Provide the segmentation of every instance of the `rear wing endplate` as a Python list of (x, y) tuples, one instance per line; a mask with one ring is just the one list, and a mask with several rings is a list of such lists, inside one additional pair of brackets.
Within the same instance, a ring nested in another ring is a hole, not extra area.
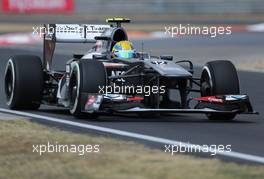
[(84, 24), (48, 24), (44, 25), (44, 32), (43, 59), (43, 64), (46, 71), (50, 71), (51, 69), (52, 60), (54, 53), (56, 45), (56, 43), (92, 43), (96, 42), (95, 36), (96, 37), (101, 36), (101, 35), (112, 26), (108, 25), (104, 25)]

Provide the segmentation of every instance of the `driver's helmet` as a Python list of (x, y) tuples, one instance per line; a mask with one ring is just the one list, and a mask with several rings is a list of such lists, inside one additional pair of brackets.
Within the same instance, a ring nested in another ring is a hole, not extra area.
[(119, 41), (121, 42), (117, 42), (114, 46), (112, 50), (113, 56), (119, 58), (126, 58), (124, 59), (134, 58), (136, 53), (135, 52), (135, 51), (131, 42), (129, 41)]

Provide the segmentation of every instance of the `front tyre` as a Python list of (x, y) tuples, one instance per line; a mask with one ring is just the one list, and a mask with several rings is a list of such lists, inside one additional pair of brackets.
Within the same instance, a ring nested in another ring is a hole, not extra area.
[(95, 118), (98, 116), (94, 114), (89, 114), (85, 115), (82, 113), (81, 94), (84, 93), (98, 93), (99, 91), (99, 86), (105, 86), (106, 84), (106, 71), (102, 62), (93, 60), (82, 60), (74, 63), (73, 68), (72, 66), (72, 71), (69, 88), (70, 104), (70, 113), (76, 117), (79, 118), (87, 117), (88, 118)]
[[(233, 64), (229, 61), (221, 60), (217, 60), (219, 61), (212, 61), (207, 63), (203, 68), (201, 78), (201, 96), (207, 96), (222, 95), (235, 94), (239, 94), (240, 92), (239, 81), (236, 69)], [(207, 117), (211, 120), (231, 120), (235, 118), (236, 114), (207, 114)]]
[(41, 59), (37, 56), (25, 55), (18, 55), (10, 58), (7, 63), (5, 72), (4, 85), (7, 106), (11, 109), (38, 109), (41, 103), (42, 96), (43, 90), (44, 77), (43, 72)]

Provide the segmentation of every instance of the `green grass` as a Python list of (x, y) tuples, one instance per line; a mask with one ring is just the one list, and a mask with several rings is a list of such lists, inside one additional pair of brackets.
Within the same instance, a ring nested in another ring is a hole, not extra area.
[[(202, 179), (212, 178), (217, 179), (246, 178), (255, 178), (264, 179), (264, 166), (245, 165), (223, 162), (216, 159), (206, 159), (185, 155), (178, 155), (172, 156), (161, 151), (150, 149), (136, 143), (113, 139), (108, 137), (100, 137), (84, 134), (78, 134), (42, 125), (25, 120), (20, 120), (6, 121), (0, 120), (0, 178), (13, 178), (17, 179), (42, 178), (62, 178), (66, 179), (71, 178), (87, 178), (91, 179), (95, 178), (122, 179), (144, 179), (148, 178), (155, 179), (179, 178)], [(38, 153), (32, 152), (33, 148), (32, 145), (41, 144), (46, 144), (48, 141), (52, 143), (58, 142), (60, 144), (83, 144), (100, 145), (100, 153), (88, 153), (84, 156), (80, 156), (75, 153), (46, 153), (40, 156)]]

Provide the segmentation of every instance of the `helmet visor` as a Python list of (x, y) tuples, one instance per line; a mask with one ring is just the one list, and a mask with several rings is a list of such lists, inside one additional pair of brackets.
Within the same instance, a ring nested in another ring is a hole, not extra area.
[(114, 54), (116, 55), (116, 56), (120, 58), (134, 58), (135, 56), (135, 51), (133, 50), (120, 50)]

